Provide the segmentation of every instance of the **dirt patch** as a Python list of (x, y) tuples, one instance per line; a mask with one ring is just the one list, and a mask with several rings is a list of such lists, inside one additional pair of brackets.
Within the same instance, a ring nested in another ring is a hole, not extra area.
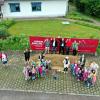
[[(63, 61), (66, 56), (67, 55), (54, 54), (46, 54), (45, 57), (46, 60), (51, 60), (52, 69), (56, 69), (61, 70), (63, 69)], [(71, 63), (74, 62), (76, 62), (78, 60), (78, 56), (74, 56), (70, 55), (68, 56), (69, 58)], [(31, 61), (32, 60), (36, 62), (38, 61), (38, 58), (39, 54), (35, 54), (35, 55), (31, 57)]]

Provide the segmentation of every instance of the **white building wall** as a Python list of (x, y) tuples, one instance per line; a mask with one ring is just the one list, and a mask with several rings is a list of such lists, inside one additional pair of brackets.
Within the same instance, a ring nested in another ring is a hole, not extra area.
[[(68, 9), (68, 3), (67, 1), (69, 0), (57, 0), (49, 1), (51, 0), (44, 1), (40, 0), (42, 1), (35, 1), (31, 0), (33, 1), (5, 1), (4, 5), (2, 6), (2, 10), (4, 18), (24, 18), (22, 17), (26, 18), (39, 17), (52, 17), (65, 16)], [(20, 3), (20, 12), (10, 12), (10, 8), (9, 3)], [(43, 3), (41, 5), (41, 11), (38, 11), (32, 12), (31, 2), (39, 2)]]

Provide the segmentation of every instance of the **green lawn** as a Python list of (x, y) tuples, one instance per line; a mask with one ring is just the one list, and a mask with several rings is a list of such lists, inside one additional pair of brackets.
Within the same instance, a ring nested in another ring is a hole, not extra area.
[(24, 34), (28, 36), (30, 35), (37, 36), (58, 36), (60, 35), (62, 37), (70, 37), (85, 38), (100, 38), (100, 30), (89, 27), (82, 25), (81, 25), (74, 23), (71, 22), (70, 25), (64, 25), (62, 24), (62, 20), (59, 20), (52, 19), (48, 20), (31, 20), (21, 21), (17, 21), (15, 25), (14, 25), (8, 29), (9, 33), (11, 33), (13, 35), (19, 35)]

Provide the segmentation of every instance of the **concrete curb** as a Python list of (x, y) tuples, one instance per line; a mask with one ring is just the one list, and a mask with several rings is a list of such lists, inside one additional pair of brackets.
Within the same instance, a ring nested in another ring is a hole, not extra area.
[(61, 92), (63, 93), (59, 92), (54, 92), (40, 91), (29, 90), (25, 90), (13, 89), (0, 89), (0, 91), (6, 91), (15, 92), (19, 92), (32, 93), (39, 93), (50, 94), (54, 94), (63, 95), (67, 95), (80, 96), (93, 97), (100, 97), (100, 95), (96, 95), (86, 94), (79, 94), (71, 93), (67, 93)]

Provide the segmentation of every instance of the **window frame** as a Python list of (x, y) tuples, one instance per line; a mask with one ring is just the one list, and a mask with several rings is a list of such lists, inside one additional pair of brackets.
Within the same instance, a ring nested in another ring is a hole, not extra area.
[[(42, 10), (42, 2), (31, 2), (31, 6), (32, 12), (41, 12)], [(33, 7), (36, 7), (35, 11), (34, 9), (33, 11)], [(40, 7), (40, 9), (36, 9), (39, 7)]]
[[(13, 12), (11, 13), (16, 12), (20, 12), (21, 11), (20, 8), (20, 3), (9, 3), (10, 8), (10, 12)], [(12, 5), (16, 8), (17, 4), (19, 8), (19, 10), (13, 10), (11, 6)], [(14, 5), (15, 5), (16, 6), (14, 6)]]

